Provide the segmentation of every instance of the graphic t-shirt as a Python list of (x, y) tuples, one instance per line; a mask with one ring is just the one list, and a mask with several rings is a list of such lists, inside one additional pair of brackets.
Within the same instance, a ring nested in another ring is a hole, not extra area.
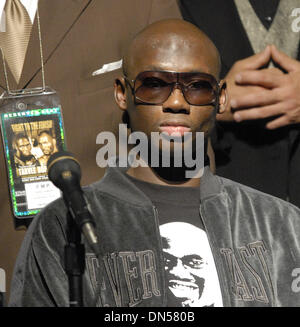
[(165, 268), (166, 278), (168, 285), (168, 306), (182, 306), (191, 307), (214, 306), (223, 306), (219, 282), (214, 261), (211, 250), (199, 210), (200, 200), (199, 187), (186, 187), (164, 186), (148, 183), (128, 176), (131, 181), (149, 198), (157, 209), (165, 263)]

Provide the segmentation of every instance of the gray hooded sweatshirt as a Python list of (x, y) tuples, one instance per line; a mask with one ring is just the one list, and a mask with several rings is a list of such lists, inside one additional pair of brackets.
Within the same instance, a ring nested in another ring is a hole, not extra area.
[[(217, 270), (224, 306), (300, 306), (300, 209), (279, 199), (226, 179), (213, 175), (206, 166), (200, 184), (200, 204), (199, 213), (203, 221)], [(157, 307), (167, 306), (167, 282), (165, 276), (164, 261), (157, 212), (150, 199), (135, 186), (126, 176), (125, 169), (109, 167), (101, 180), (84, 188), (97, 228), (100, 244), (100, 254), (98, 258), (85, 243), (85, 270), (83, 278), (83, 298), (84, 306), (126, 306)], [(16, 262), (11, 288), (9, 306), (69, 306), (69, 288), (67, 275), (64, 268), (64, 247), (66, 243), (67, 217), (67, 209), (62, 199), (58, 199), (50, 204), (35, 217), (27, 232)]]

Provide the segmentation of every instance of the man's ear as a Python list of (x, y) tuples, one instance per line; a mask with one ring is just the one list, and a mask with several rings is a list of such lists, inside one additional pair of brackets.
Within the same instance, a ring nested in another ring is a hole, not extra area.
[(221, 79), (220, 86), (219, 103), (219, 108), (218, 113), (221, 114), (225, 112), (226, 107), (228, 99), (227, 91), (226, 87), (227, 89), (226, 81), (222, 80)]
[(126, 92), (125, 79), (122, 77), (116, 79), (114, 85), (114, 94), (115, 100), (117, 104), (121, 110), (127, 110), (127, 103)]

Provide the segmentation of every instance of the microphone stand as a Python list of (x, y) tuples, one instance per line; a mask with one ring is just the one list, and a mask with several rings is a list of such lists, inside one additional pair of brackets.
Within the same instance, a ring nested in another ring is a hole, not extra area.
[(81, 240), (81, 231), (72, 217), (70, 211), (68, 211), (67, 219), (68, 223), (67, 232), (67, 243), (65, 247), (65, 269), (68, 276), (69, 284), (69, 301), (70, 307), (83, 307), (82, 277), (85, 269), (85, 250), (84, 245)]
[(79, 307), (83, 306), (83, 284), (82, 279), (85, 269), (85, 251), (84, 244), (81, 240), (83, 234), (87, 242), (96, 255), (99, 253), (98, 244), (98, 240), (95, 229), (95, 223), (89, 210), (87, 201), (85, 200), (84, 193), (80, 186), (81, 170), (78, 162), (71, 153), (64, 151), (53, 153), (47, 163), (48, 175), (51, 182), (62, 191), (65, 204), (68, 209), (67, 218), (67, 243), (64, 249), (64, 258), (65, 270), (68, 277), (69, 285), (69, 301), (70, 307)]

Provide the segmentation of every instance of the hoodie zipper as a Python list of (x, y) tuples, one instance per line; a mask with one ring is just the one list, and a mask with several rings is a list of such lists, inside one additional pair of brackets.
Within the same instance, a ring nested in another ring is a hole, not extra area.
[(222, 285), (226, 285), (223, 274), (221, 272), (220, 266), (217, 260), (217, 256), (215, 252), (215, 249), (213, 249), (212, 244), (210, 233), (208, 233), (207, 224), (206, 226), (205, 219), (203, 219), (203, 215), (201, 213), (201, 206), (200, 204), (199, 211), (200, 219), (202, 220), (204, 227), (208, 240), (211, 251), (213, 256), (215, 267), (217, 272), (218, 280), (222, 298), (222, 301), (223, 307), (227, 306), (227, 301), (225, 297), (225, 290), (223, 286), (222, 288)]
[(159, 226), (158, 211), (156, 207), (154, 205), (153, 208), (155, 225), (157, 232), (158, 238), (158, 242), (160, 258), (159, 259), (161, 263), (162, 270), (161, 275), (162, 284), (163, 288), (162, 291), (163, 295), (162, 293), (163, 298), (162, 305), (164, 307), (168, 306), (167, 305), (167, 288), (165, 274), (165, 266), (163, 253), (162, 240), (160, 234)]

